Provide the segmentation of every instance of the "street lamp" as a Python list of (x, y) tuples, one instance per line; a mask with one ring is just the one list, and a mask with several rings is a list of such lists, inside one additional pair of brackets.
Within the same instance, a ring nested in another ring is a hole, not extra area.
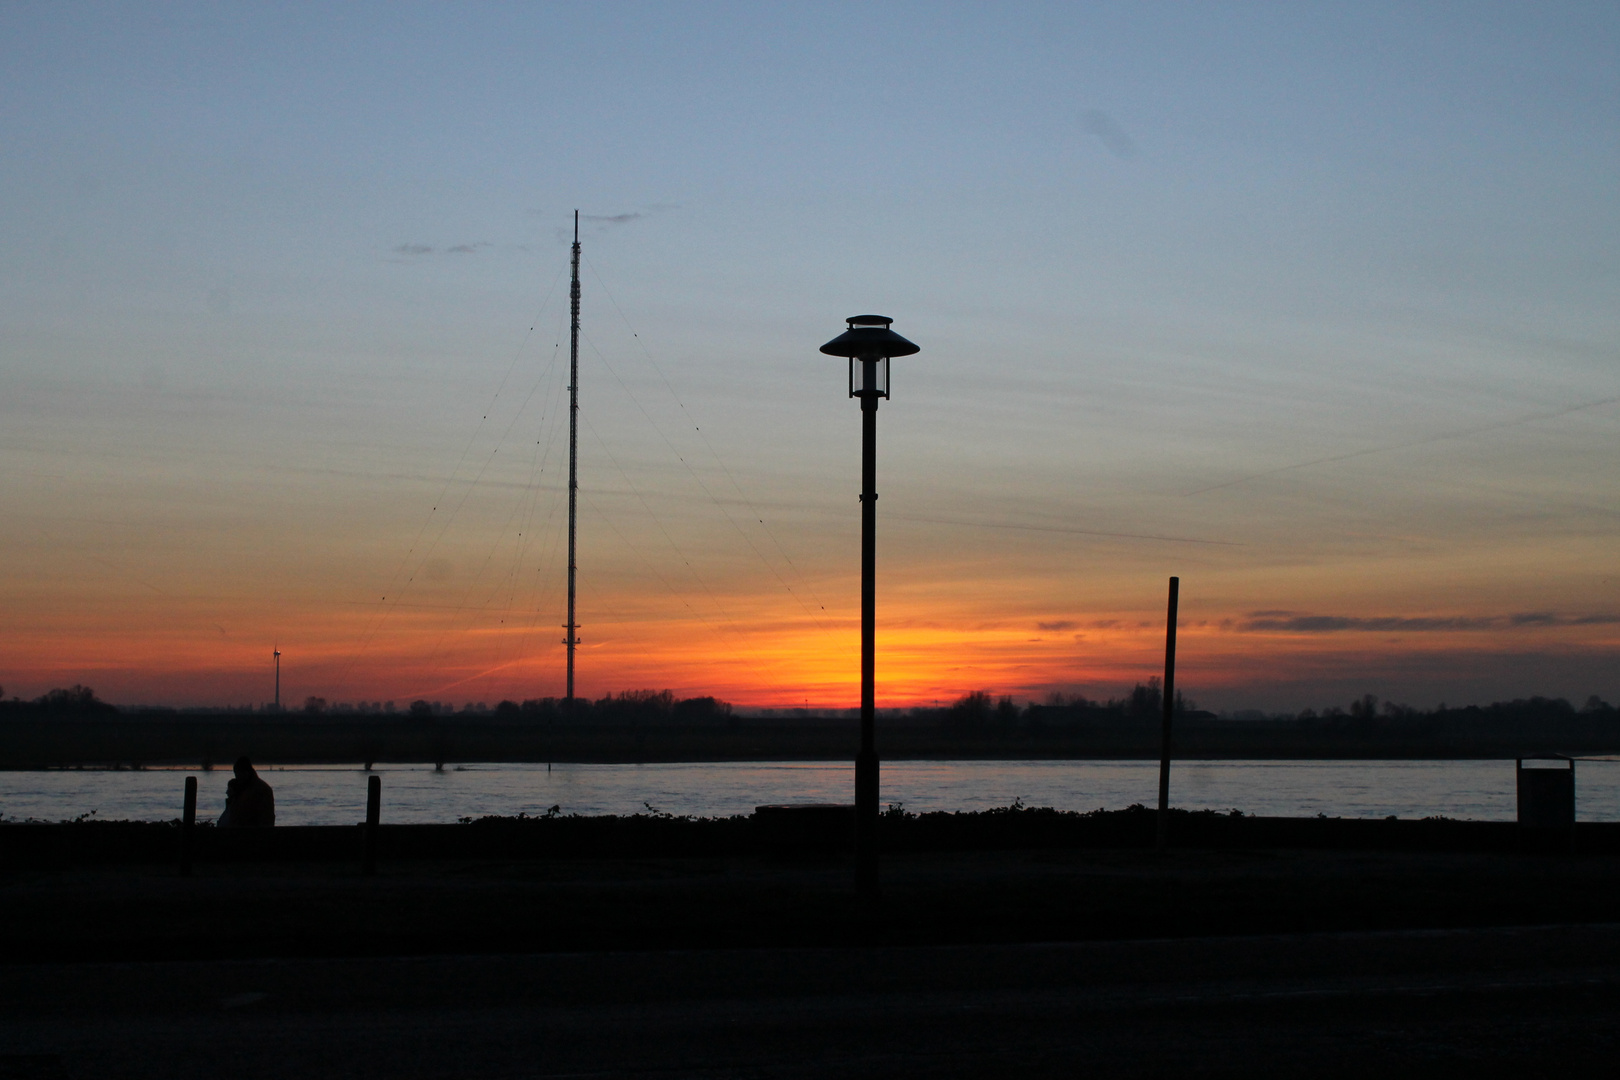
[(863, 423), (862, 494), (862, 565), (861, 740), (856, 762), (856, 813), (857, 887), (862, 893), (876, 893), (878, 886), (877, 836), (879, 784), (879, 764), (875, 746), (875, 532), (876, 418), (879, 398), (889, 398), (889, 359), (919, 353), (918, 346), (890, 330), (892, 320), (884, 316), (864, 315), (848, 318), (846, 332), (821, 347), (821, 353), (849, 358), (849, 396), (860, 397)]

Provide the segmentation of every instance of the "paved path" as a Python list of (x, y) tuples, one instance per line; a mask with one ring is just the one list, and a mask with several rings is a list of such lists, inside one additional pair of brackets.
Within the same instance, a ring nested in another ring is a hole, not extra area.
[(1620, 1027), (1620, 924), (1087, 943), (867, 949), (782, 949), (12, 966), (0, 969), (0, 1077), (415, 1077), (632, 1076), (733, 1078), (1075, 1076), (1433, 1075), (1519, 1072), (1528, 1075), (1613, 1075)]

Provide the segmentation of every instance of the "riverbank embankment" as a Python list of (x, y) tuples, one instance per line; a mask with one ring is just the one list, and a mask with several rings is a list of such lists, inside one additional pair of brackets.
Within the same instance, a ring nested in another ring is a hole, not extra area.
[[(373, 842), (376, 859), (397, 862), (472, 859), (560, 861), (623, 858), (839, 858), (852, 848), (853, 806), (766, 808), (752, 815), (710, 818), (661, 814), (492, 817), (452, 824), (378, 824)], [(1577, 822), (1570, 831), (1528, 831), (1514, 822), (1443, 819), (1292, 818), (1171, 810), (1168, 836), (1176, 849), (1223, 851), (1259, 850), (1368, 851), (1428, 853), (1515, 853), (1526, 849), (1620, 856), (1620, 822)], [(222, 829), (206, 824), (193, 827), (188, 842), (180, 822), (85, 821), (0, 823), (0, 865), (37, 868), (122, 864), (177, 864), (185, 841), (196, 864), (357, 862), (366, 848), (366, 826), (285, 826), (268, 829)], [(1075, 812), (1017, 806), (977, 812), (909, 813), (897, 808), (879, 816), (882, 850), (895, 854), (997, 851), (1140, 850), (1155, 846), (1157, 813), (1140, 806), (1114, 811)]]

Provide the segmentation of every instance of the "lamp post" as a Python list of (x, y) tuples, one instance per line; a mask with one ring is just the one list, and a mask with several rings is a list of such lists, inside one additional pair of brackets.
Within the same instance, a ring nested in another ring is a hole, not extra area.
[(846, 357), (849, 365), (849, 397), (860, 397), (863, 423), (862, 486), (862, 563), (861, 736), (856, 762), (856, 821), (857, 889), (866, 895), (878, 890), (877, 828), (878, 822), (879, 764), (875, 744), (875, 598), (876, 418), (879, 398), (889, 398), (889, 359), (919, 352), (918, 346), (890, 330), (892, 320), (884, 316), (864, 315), (848, 318), (846, 332), (821, 347), (823, 354)]

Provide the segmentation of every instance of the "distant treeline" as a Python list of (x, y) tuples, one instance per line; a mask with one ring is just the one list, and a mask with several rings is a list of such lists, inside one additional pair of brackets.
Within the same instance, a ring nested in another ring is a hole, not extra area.
[[(1080, 695), (1051, 694), (1044, 704), (1030, 703), (1020, 708), (1009, 695), (995, 699), (986, 691), (969, 692), (948, 707), (921, 707), (910, 710), (909, 718), (914, 721), (934, 722), (947, 729), (978, 730), (1036, 725), (1070, 724), (1103, 720), (1162, 720), (1163, 696), (1160, 680), (1152, 677), (1147, 683), (1139, 683), (1121, 697), (1093, 701)], [(1196, 703), (1177, 690), (1173, 711), (1176, 717), (1199, 719), (1217, 719), (1217, 714), (1197, 709)]]
[(98, 699), (91, 688), (76, 684), (69, 688), (56, 688), (34, 700), (25, 701), (13, 696), (10, 700), (3, 699), (3, 687), (0, 687), (0, 716), (28, 716), (35, 717), (64, 716), (111, 716), (119, 714), (119, 708)]
[(91, 688), (76, 684), (70, 688), (57, 688), (34, 700), (0, 698), (0, 717), (108, 717), (122, 715), (150, 718), (165, 716), (273, 715), (344, 718), (368, 717), (417, 721), (458, 718), (515, 722), (563, 721), (584, 723), (665, 722), (680, 724), (723, 722), (733, 717), (733, 705), (710, 695), (679, 699), (669, 690), (626, 690), (594, 700), (579, 697), (570, 701), (551, 697), (516, 701), (503, 700), (491, 709), (486, 703), (468, 704), (458, 711), (453, 705), (437, 701), (416, 700), (400, 711), (392, 702), (328, 703), (325, 698), (310, 696), (297, 708), (195, 707), (180, 709), (157, 707), (120, 708), (99, 699)]
[[(228, 763), (241, 753), (265, 763), (621, 762), (843, 760), (854, 754), (857, 727), (854, 710), (829, 716), (782, 710), (768, 717), (746, 715), (714, 697), (677, 698), (669, 691), (625, 691), (593, 701), (541, 698), (480, 709), (437, 710), (426, 700), (390, 714), (305, 707), (295, 711), (114, 709), (82, 686), (52, 692), (32, 702), (0, 701), (0, 768)], [(1620, 713), (1594, 696), (1578, 709), (1565, 699), (1536, 697), (1461, 708), (1417, 709), (1364, 696), (1344, 707), (1286, 715), (1251, 713), (1217, 716), (1178, 694), (1172, 753), (1179, 758), (1502, 758), (1545, 753), (1588, 755), (1620, 753)], [(1044, 703), (1021, 705), (977, 691), (943, 707), (883, 711), (878, 728), (878, 752), (889, 759), (1045, 758), (1050, 759), (1157, 758), (1163, 694), (1152, 680), (1117, 698), (1100, 701), (1055, 695)]]
[[(1229, 724), (1256, 724), (1301, 730), (1360, 732), (1434, 730), (1456, 725), (1555, 724), (1584, 719), (1605, 722), (1620, 721), (1620, 710), (1594, 694), (1578, 709), (1566, 699), (1535, 696), (1481, 706), (1452, 707), (1442, 703), (1430, 710), (1387, 701), (1381, 703), (1375, 695), (1366, 694), (1343, 707), (1329, 706), (1320, 712), (1309, 708), (1297, 714), (1245, 710), (1222, 716), (1199, 709), (1177, 691), (1174, 715), (1196, 721), (1216, 721)], [(1032, 704), (1019, 711), (1005, 697), (997, 707), (996, 717), (1012, 717), (1027, 724), (1069, 724), (1124, 719), (1149, 719), (1162, 717), (1162, 695), (1157, 678), (1137, 685), (1127, 697), (1102, 702), (1053, 694), (1046, 704)], [(968, 708), (966, 697), (946, 712), (947, 717), (974, 718), (981, 723), (988, 714), (982, 702)]]
[[(389, 701), (329, 704), (324, 698), (309, 696), (301, 707), (281, 709), (281, 714), (314, 717), (374, 717), (419, 720), (462, 717), (504, 721), (565, 721), (585, 723), (664, 722), (678, 724), (739, 721), (742, 717), (730, 703), (711, 696), (676, 698), (672, 691), (644, 689), (610, 693), (598, 700), (550, 697), (465, 705), (461, 710), (440, 701), (416, 700), (400, 711)], [(1201, 709), (1178, 689), (1173, 716), (1190, 720), (1296, 725), (1304, 728), (1370, 730), (1461, 720), (1563, 720), (1578, 717), (1620, 720), (1620, 710), (1593, 694), (1578, 708), (1565, 699), (1536, 696), (1481, 706), (1451, 707), (1444, 703), (1427, 710), (1365, 695), (1342, 706), (1305, 710), (1297, 714), (1243, 710), (1223, 715)], [(994, 697), (987, 691), (971, 691), (947, 706), (879, 710), (889, 719), (931, 722), (948, 729), (985, 730), (1162, 718), (1163, 698), (1160, 679), (1152, 678), (1117, 698), (1097, 699), (1054, 693), (1041, 703), (1017, 704), (1011, 696)], [(77, 684), (67, 688), (56, 688), (34, 700), (5, 699), (0, 687), (0, 716), (116, 716), (275, 714), (273, 707), (120, 708), (99, 699), (91, 688)], [(790, 720), (800, 714), (823, 717), (825, 710), (765, 710), (770, 716)]]
[[(465, 705), (462, 709), (438, 701), (414, 700), (402, 710), (383, 702), (329, 705), (324, 698), (310, 697), (297, 709), (199, 707), (180, 709), (153, 707), (120, 708), (99, 699), (91, 688), (77, 684), (28, 700), (0, 698), (0, 717), (60, 717), (281, 715), (290, 718), (362, 718), (424, 721), (461, 719), (510, 723), (574, 723), (612, 726), (644, 723), (677, 725), (740, 724), (746, 717), (727, 702), (712, 696), (678, 698), (669, 690), (624, 690), (595, 700), (550, 697)], [(1460, 724), (1555, 723), (1575, 720), (1620, 721), (1620, 710), (1593, 694), (1578, 708), (1565, 699), (1536, 696), (1479, 706), (1419, 708), (1364, 695), (1347, 705), (1305, 710), (1297, 714), (1244, 710), (1220, 715), (1203, 709), (1177, 690), (1173, 716), (1183, 721), (1264, 725), (1276, 729), (1360, 732), (1430, 729)], [(987, 691), (971, 691), (947, 706), (879, 710), (887, 722), (973, 733), (1011, 733), (1119, 722), (1156, 722), (1162, 718), (1163, 699), (1160, 681), (1154, 677), (1116, 698), (1100, 699), (1054, 693), (1043, 702), (1018, 705), (1011, 696), (994, 697)], [(827, 717), (826, 710), (766, 709), (768, 717), (786, 722)], [(851, 708), (833, 714), (853, 718), (859, 711)]]

